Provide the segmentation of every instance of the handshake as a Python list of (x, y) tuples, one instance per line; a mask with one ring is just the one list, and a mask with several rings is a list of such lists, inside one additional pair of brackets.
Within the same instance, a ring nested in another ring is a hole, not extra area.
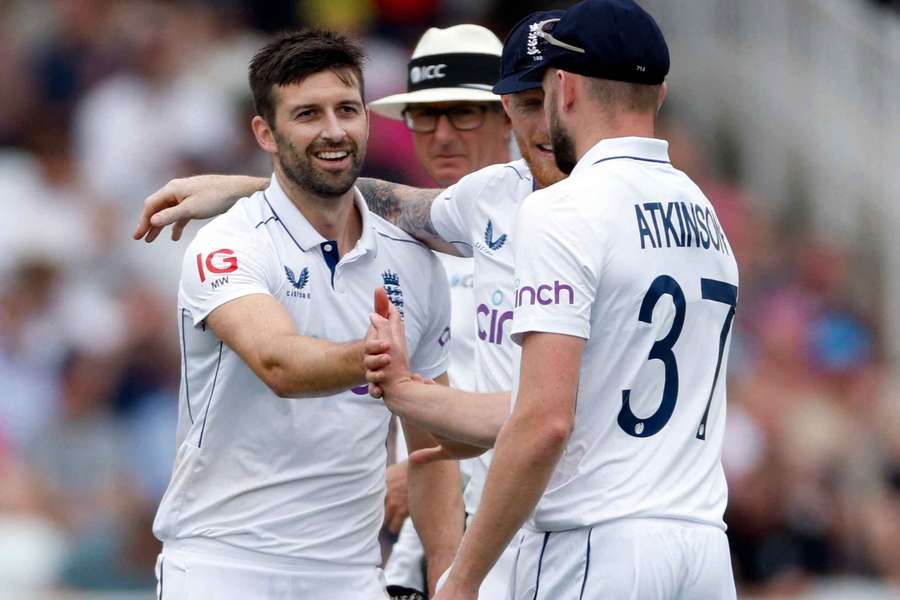
[(370, 322), (365, 341), (365, 355), (363, 360), (370, 394), (376, 398), (384, 398), (389, 410), (391, 406), (387, 398), (396, 387), (413, 382), (417, 383), (434, 384), (433, 380), (423, 378), (416, 374), (411, 373), (406, 346), (405, 328), (399, 312), (389, 299), (383, 288), (376, 288), (374, 296), (374, 311), (370, 316)]
[(489, 398), (447, 387), (442, 376), (436, 382), (411, 372), (407, 350), (404, 325), (399, 310), (391, 303), (384, 289), (377, 288), (374, 297), (374, 308), (364, 344), (365, 352), (363, 362), (370, 395), (383, 400), (387, 408), (406, 423), (430, 434), (432, 446), (419, 448), (409, 453), (410, 464), (425, 464), (440, 460), (454, 460), (470, 458), (481, 454), (491, 447), (502, 422), (508, 412), (508, 393), (502, 394), (497, 408), (492, 408)]

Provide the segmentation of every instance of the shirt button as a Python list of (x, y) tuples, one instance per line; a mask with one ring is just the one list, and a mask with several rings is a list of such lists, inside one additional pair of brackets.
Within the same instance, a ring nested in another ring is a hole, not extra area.
[(332, 250), (332, 245), (330, 244), (325, 244), (323, 247), (326, 252), (331, 252)]

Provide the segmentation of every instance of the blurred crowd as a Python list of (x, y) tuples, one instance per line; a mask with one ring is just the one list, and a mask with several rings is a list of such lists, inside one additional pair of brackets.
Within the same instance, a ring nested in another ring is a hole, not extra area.
[[(267, 174), (269, 167), (247, 127), (252, 109), (246, 82), (246, 62), (269, 32), (306, 23), (342, 28), (363, 39), (369, 55), (366, 74), (368, 100), (404, 89), (408, 53), (425, 27), (472, 21), (489, 25), (501, 36), (526, 11), (549, 3), (465, 0), (290, 0), (276, 1), (0, 0), (0, 198), (8, 216), (0, 222), (0, 592), (26, 588), (145, 590), (154, 586), (153, 568), (158, 546), (149, 529), (172, 464), (180, 362), (174, 306), (183, 244), (133, 242), (130, 236), (144, 197), (171, 178), (204, 171)], [(746, 594), (791, 594), (817, 586), (824, 578), (900, 582), (900, 402), (879, 334), (885, 299), (871, 275), (879, 261), (863, 248), (845, 246), (807, 224), (802, 211), (774, 211), (767, 199), (754, 197), (727, 168), (727, 153), (682, 128), (675, 110), (665, 114), (662, 136), (670, 139), (673, 163), (694, 178), (716, 206), (741, 266), (741, 289), (730, 360), (728, 424), (724, 461), (731, 491), (727, 519), (739, 588)], [(426, 185), (402, 124), (373, 117), (366, 174)]]

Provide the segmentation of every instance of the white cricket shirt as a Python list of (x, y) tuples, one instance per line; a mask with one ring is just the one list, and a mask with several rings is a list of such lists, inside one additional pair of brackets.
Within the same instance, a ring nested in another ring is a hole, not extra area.
[[(505, 164), (489, 166), (466, 176), (442, 193), (432, 204), (431, 217), (437, 231), (446, 241), (451, 242), (464, 254), (474, 258), (474, 308), (468, 317), (475, 320), (476, 327), (474, 345), (474, 391), (486, 393), (512, 390), (514, 366), (519, 362), (520, 348), (511, 341), (514, 291), (514, 249), (517, 238), (515, 230), (517, 214), (522, 202), (534, 189), (533, 179), (524, 159)], [(493, 452), (489, 452), (471, 460), (471, 477), (465, 489), (464, 498), (467, 513), (474, 514), (480, 502), (483, 485)]]
[(452, 341), (449, 345), (449, 359), (448, 374), (451, 386), (464, 390), (475, 390), (475, 370), (474, 366), (475, 346), (475, 327), (471, 316), (474, 311), (474, 297), (473, 293), (474, 277), (474, 265), (472, 260), (442, 253), (435, 253), (445, 270), (450, 290), (451, 308), (451, 337)]
[(446, 372), (450, 311), (446, 273), (432, 252), (389, 223), (369, 212), (358, 191), (355, 202), (362, 216), (362, 237), (351, 251), (339, 258), (336, 242), (324, 239), (291, 203), (273, 175), (271, 187), (244, 200), (200, 230), (185, 254), (179, 296), (179, 315), (183, 362), (176, 463), (154, 524), (155, 535), (175, 547), (199, 547), (208, 552), (249, 551), (254, 557), (358, 565), (380, 565), (377, 537), (383, 518), (388, 411), (381, 401), (370, 397), (364, 387), (318, 398), (286, 399), (277, 397), (238, 356), (205, 327), (206, 315), (226, 302), (250, 294), (271, 294), (289, 310), (300, 334), (338, 342), (362, 339), (367, 331), (375, 287), (383, 287), (404, 316), (412, 369), (428, 378)]
[(552, 332), (587, 339), (581, 365), (574, 428), (563, 455), (531, 519), (538, 531), (564, 530), (629, 517), (680, 519), (722, 527), (727, 491), (720, 458), (724, 432), (728, 341), (737, 296), (738, 271), (732, 250), (709, 201), (686, 175), (670, 166), (666, 141), (638, 137), (602, 140), (581, 159), (568, 179), (528, 197), (520, 211), (516, 260), (517, 291), (513, 336), (518, 343), (525, 332)]

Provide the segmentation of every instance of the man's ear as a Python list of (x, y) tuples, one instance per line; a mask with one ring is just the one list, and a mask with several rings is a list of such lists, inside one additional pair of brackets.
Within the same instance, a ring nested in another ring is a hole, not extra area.
[(657, 113), (662, 107), (664, 102), (667, 97), (668, 93), (668, 87), (665, 81), (660, 85), (660, 90), (657, 101)]
[(273, 130), (262, 116), (256, 115), (251, 122), (251, 128), (258, 145), (267, 153), (274, 154), (278, 151)]
[(579, 83), (583, 83), (583, 78), (579, 75), (560, 70), (558, 70), (557, 75), (559, 82), (559, 108), (561, 112), (569, 112), (576, 101), (577, 91), (579, 87)]

